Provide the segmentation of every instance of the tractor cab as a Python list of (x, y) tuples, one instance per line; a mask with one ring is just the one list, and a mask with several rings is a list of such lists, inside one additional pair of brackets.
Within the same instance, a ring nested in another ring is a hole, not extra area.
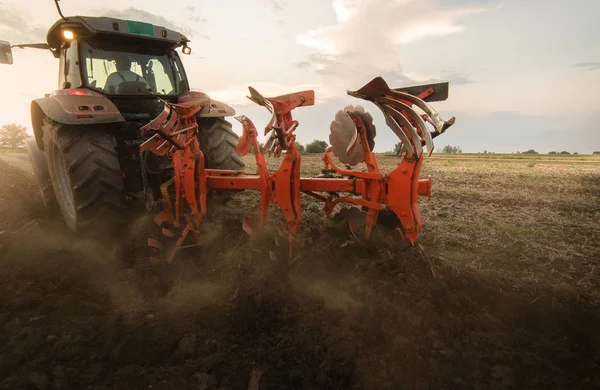
[(59, 89), (79, 88), (83, 87), (110, 97), (115, 96), (147, 96), (176, 97), (189, 91), (189, 85), (180, 59), (174, 49), (183, 46), (183, 52), (189, 54), (191, 50), (186, 44), (190, 41), (183, 35), (174, 31), (147, 23), (103, 17), (83, 17), (78, 16), (59, 20), (50, 29), (47, 36), (48, 48), (60, 59), (59, 76)]
[[(46, 44), (33, 44), (13, 45), (22, 48), (40, 48), (50, 50), (59, 61), (58, 90), (68, 94), (81, 95), (84, 88), (91, 97), (95, 93), (105, 96), (115, 104), (125, 119), (151, 119), (156, 112), (157, 97), (173, 102), (180, 96), (189, 92), (189, 84), (181, 61), (176, 51), (181, 46), (183, 54), (190, 54), (191, 48), (187, 45), (189, 41), (184, 35), (164, 27), (142, 22), (105, 17), (74, 16), (58, 20), (48, 31)], [(11, 47), (8, 42), (0, 41), (0, 63), (10, 64), (13, 60)]]
[(126, 120), (150, 120), (161, 107), (156, 96), (172, 102), (189, 91), (189, 86), (181, 60), (175, 50), (180, 47), (184, 47), (183, 52), (189, 54), (191, 50), (187, 45), (189, 41), (184, 35), (163, 27), (141, 22), (102, 17), (71, 17), (66, 20), (60, 19), (50, 29), (47, 36), (47, 41), (51, 51), (60, 59), (58, 88), (66, 90), (83, 88), (104, 95), (112, 101)]

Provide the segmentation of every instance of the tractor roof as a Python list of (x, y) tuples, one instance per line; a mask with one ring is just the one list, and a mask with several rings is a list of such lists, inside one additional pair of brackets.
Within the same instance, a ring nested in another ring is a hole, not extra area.
[(150, 43), (157, 43), (165, 46), (174, 48), (189, 42), (189, 39), (182, 34), (164, 27), (142, 22), (105, 17), (70, 16), (65, 19), (59, 19), (49, 30), (47, 36), (47, 42), (51, 49), (57, 49), (61, 47), (63, 41), (62, 30), (67, 29), (72, 30), (75, 35), (81, 37), (88, 37), (105, 36), (108, 40), (111, 37), (127, 37), (147, 41)]

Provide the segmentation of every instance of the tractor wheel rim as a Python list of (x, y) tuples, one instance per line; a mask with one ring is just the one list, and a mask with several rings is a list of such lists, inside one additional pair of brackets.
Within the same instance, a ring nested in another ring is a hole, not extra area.
[(54, 169), (57, 179), (58, 189), (61, 195), (63, 208), (69, 219), (74, 220), (75, 218), (75, 206), (73, 193), (66, 163), (62, 152), (55, 146), (54, 153)]

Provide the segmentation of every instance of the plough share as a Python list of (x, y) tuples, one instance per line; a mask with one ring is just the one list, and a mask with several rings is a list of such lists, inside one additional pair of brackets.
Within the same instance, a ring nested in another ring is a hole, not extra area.
[[(414, 244), (422, 227), (418, 204), (418, 196), (431, 196), (431, 178), (423, 179), (419, 177), (425, 147), (430, 155), (433, 150), (433, 140), (455, 122), (453, 118), (445, 122), (427, 102), (447, 99), (448, 83), (391, 90), (381, 77), (377, 77), (357, 91), (348, 91), (348, 95), (372, 102), (383, 112), (387, 124), (400, 139), (399, 166), (390, 173), (380, 172), (373, 150), (375, 131), (371, 116), (360, 107), (345, 107), (331, 124), (330, 144), (323, 157), (324, 167), (322, 177), (304, 178), (300, 177), (301, 155), (296, 146), (294, 130), (300, 125), (292, 116), (293, 108), (314, 105), (314, 91), (309, 90), (271, 98), (264, 97), (251, 87), (249, 99), (269, 110), (272, 116), (265, 129), (267, 140), (261, 149), (258, 140), (258, 133), (252, 121), (244, 115), (236, 117), (244, 129), (235, 150), (242, 156), (254, 149), (257, 171), (253, 174), (230, 170), (206, 169), (197, 134), (196, 115), (207, 102), (180, 102), (176, 104), (165, 103), (161, 114), (141, 129), (143, 133), (152, 135), (141, 147), (141, 152), (150, 151), (158, 155), (171, 157), (173, 165), (173, 178), (161, 186), (163, 209), (155, 218), (164, 236), (172, 240), (167, 259), (170, 263), (184, 246), (187, 237), (200, 234), (202, 221), (207, 211), (207, 195), (216, 190), (254, 190), (260, 192), (260, 209), (258, 222), (245, 216), (242, 227), (248, 234), (253, 235), (264, 226), (270, 205), (276, 204), (282, 211), (286, 222), (281, 224), (290, 241), (290, 255), (297, 232), (302, 221), (301, 192), (323, 201), (325, 214), (330, 215), (337, 204), (346, 203), (361, 207), (367, 213), (363, 239), (368, 242), (380, 211), (392, 212), (400, 223), (397, 229), (401, 236)], [(283, 157), (280, 167), (274, 172), (267, 170), (265, 155)], [(149, 238), (149, 246), (161, 249), (166, 246), (160, 240)], [(367, 170), (356, 170), (351, 167), (363, 161)], [(341, 167), (333, 160), (332, 153), (345, 167)]]

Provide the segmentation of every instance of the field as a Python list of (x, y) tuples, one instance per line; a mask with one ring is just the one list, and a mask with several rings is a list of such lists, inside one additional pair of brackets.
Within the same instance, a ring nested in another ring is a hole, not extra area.
[[(421, 239), (427, 258), (383, 228), (376, 229), (371, 247), (366, 248), (354, 241), (346, 224), (335, 224), (321, 214), (320, 205), (306, 196), (299, 254), (287, 273), (267, 255), (274, 248), (273, 231), (251, 240), (241, 231), (241, 217), (256, 214), (259, 201), (254, 193), (238, 193), (225, 204), (214, 201), (199, 248), (189, 249), (170, 267), (154, 267), (147, 262), (144, 240), (148, 217), (140, 216), (119, 240), (107, 243), (70, 236), (60, 221), (43, 210), (25, 154), (13, 150), (0, 156), (0, 389), (278, 389), (287, 388), (318, 389), (559, 388), (582, 389), (600, 387), (600, 158), (588, 156), (435, 155), (425, 161), (422, 176), (433, 176), (433, 200), (421, 202), (424, 230)], [(303, 176), (321, 173), (318, 156), (303, 156)], [(398, 162), (394, 157), (380, 155), (380, 167), (388, 171)], [(270, 225), (275, 226), (280, 215), (272, 211)]]

